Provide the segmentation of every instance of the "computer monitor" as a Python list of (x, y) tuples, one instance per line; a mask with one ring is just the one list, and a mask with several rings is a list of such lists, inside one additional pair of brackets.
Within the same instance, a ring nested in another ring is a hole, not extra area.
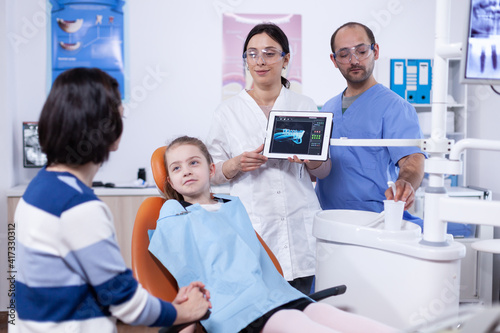
[(47, 158), (45, 154), (41, 151), (41, 147), (39, 142), (38, 133), (38, 122), (23, 122), (23, 166), (27, 168), (40, 168), (44, 166), (47, 162)]
[(500, 65), (499, 61), (500, 49), (500, 0), (487, 1), (481, 0), (469, 0), (468, 5), (468, 22), (463, 45), (461, 68), (461, 83), (472, 84), (500, 85)]

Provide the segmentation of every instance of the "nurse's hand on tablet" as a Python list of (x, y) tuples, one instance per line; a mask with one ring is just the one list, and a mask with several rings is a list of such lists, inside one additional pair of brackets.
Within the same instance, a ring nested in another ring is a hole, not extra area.
[(305, 160), (301, 160), (295, 155), (292, 157), (288, 157), (288, 161), (291, 162), (303, 164), (307, 165), (306, 166), (309, 170), (313, 170), (319, 167), (324, 162), (320, 161), (310, 161), (306, 159)]

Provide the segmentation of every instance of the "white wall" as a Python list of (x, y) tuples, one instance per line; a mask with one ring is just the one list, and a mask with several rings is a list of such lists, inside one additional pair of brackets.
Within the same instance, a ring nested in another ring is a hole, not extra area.
[[(469, 137), (491, 140), (500, 140), (500, 133), (498, 125), (500, 124), (500, 110), (498, 106), (500, 98), (489, 86), (469, 86), (468, 117), (468, 131)], [(468, 166), (468, 184), (475, 185), (493, 190), (493, 200), (500, 200), (500, 177), (498, 177), (498, 167), (500, 164), (500, 153), (489, 151), (469, 151), (467, 156)], [(496, 85), (497, 92), (500, 88)]]
[[(109, 182), (125, 182), (135, 179), (139, 167), (149, 168), (149, 158), (153, 149), (173, 137), (182, 134), (194, 135), (205, 138), (212, 113), (221, 99), (222, 12), (227, 10), (239, 13), (292, 13), (301, 14), (303, 19), (303, 93), (312, 97), (320, 105), (345, 87), (344, 80), (329, 60), (330, 49), (329, 44), (331, 33), (341, 24), (353, 19), (364, 22), (372, 27), (381, 46), (381, 58), (377, 71), (382, 82), (388, 83), (388, 57), (433, 57), (433, 24), (434, 0), (417, 1), (408, 0), (374, 1), (359, 0), (351, 1), (348, 7), (342, 9), (338, 2), (314, 0), (306, 4), (302, 1), (249, 1), (239, 0), (155, 1), (128, 1), (129, 26), (128, 49), (131, 99), (127, 105), (125, 127), (120, 150), (114, 153), (98, 174), (97, 179)], [(12, 97), (14, 108), (14, 163), (16, 183), (28, 183), (36, 171), (22, 168), (21, 139), (21, 121), (37, 120), (47, 92), (47, 34), (45, 22), (45, 3), (41, 0), (30, 0), (21, 2), (10, 1), (12, 9), (9, 30), (25, 38), (15, 49), (16, 58), (12, 63), (13, 75), (10, 79), (15, 91)], [(405, 34), (401, 38), (400, 30), (405, 28)], [(145, 89), (156, 84), (154, 89)], [(429, 18), (424, 21), (421, 16)]]
[[(469, 86), (468, 115), (468, 136), (474, 138), (490, 140), (500, 140), (500, 132), (498, 126), (500, 123), (500, 110), (498, 106), (500, 102), (500, 96), (493, 92), (492, 88), (485, 86)], [(467, 184), (477, 186), (489, 189), (493, 191), (493, 200), (500, 201), (500, 178), (498, 175), (498, 167), (500, 164), (500, 152), (472, 150), (467, 152)], [(500, 287), (498, 283), (500, 276), (500, 255), (496, 253), (493, 257), (494, 263), (493, 282), (493, 300), (499, 301)], [(496, 227), (494, 232), (495, 238), (500, 239), (500, 228)], [(499, 91), (500, 87), (496, 85), (496, 90)]]
[[(344, 81), (329, 59), (331, 34), (339, 25), (352, 20), (365, 23), (373, 29), (381, 51), (381, 57), (377, 63), (375, 72), (379, 81), (387, 85), (389, 81), (389, 58), (432, 58), (434, 45), (435, 0), (353, 0), (346, 2), (326, 0), (274, 0), (202, 0), (178, 1), (128, 0), (128, 54), (130, 91), (133, 95), (126, 107), (125, 127), (120, 149), (114, 153), (98, 174), (96, 179), (108, 182), (126, 182), (136, 178), (138, 168), (146, 166), (150, 180), (149, 158), (154, 149), (177, 135), (186, 134), (204, 138), (208, 130), (212, 113), (220, 101), (222, 74), (222, 12), (227, 11), (238, 13), (293, 13), (302, 15), (303, 51), (303, 93), (310, 96), (320, 105), (346, 87)], [(28, 183), (37, 171), (22, 168), (21, 121), (37, 120), (47, 93), (47, 27), (48, 17), (45, 0), (0, 0), (3, 16), (0, 33), (3, 37), (0, 53), (1, 76), (0, 81), (0, 152), (4, 162), (0, 164), (0, 196), (4, 198), (6, 189), (14, 185)], [(495, 108), (500, 97), (473, 88), (469, 100), (469, 136), (479, 138), (500, 139), (500, 134), (494, 124), (499, 124), (500, 112)], [(470, 153), (468, 183), (493, 189), (496, 200), (500, 193), (500, 177), (496, 177), (494, 167), (499, 163), (500, 153)], [(461, 41), (464, 30), (466, 0), (452, 0), (453, 19), (451, 25), (452, 42)], [(0, 237), (4, 233), (6, 220), (5, 199), (0, 204)], [(156, 83), (156, 87), (145, 89)]]

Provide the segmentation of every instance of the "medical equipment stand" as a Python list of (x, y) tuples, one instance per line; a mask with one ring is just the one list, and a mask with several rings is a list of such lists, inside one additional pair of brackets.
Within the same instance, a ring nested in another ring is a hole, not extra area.
[[(467, 149), (475, 149), (500, 151), (500, 142), (491, 140), (465, 139), (455, 142), (446, 138), (446, 127), (448, 58), (460, 56), (461, 50), (461, 43), (449, 44), (449, 33), (451, 0), (436, 0), (436, 26), (435, 49), (433, 72), (432, 128), (430, 139), (378, 139), (373, 140), (340, 138), (331, 140), (331, 145), (336, 146), (417, 146), (429, 154), (429, 158), (425, 161), (425, 171), (429, 176), (429, 182), (425, 192), (424, 227), (421, 244), (431, 247), (435, 247), (436, 252), (456, 247), (456, 260), (460, 261), (463, 256), (462, 245), (447, 236), (447, 222), (500, 226), (500, 201), (481, 201), (453, 198), (448, 197), (444, 184), (445, 174), (451, 174), (458, 175), (462, 174), (462, 163), (459, 156)], [(500, 253), (500, 240), (484, 240), (471, 245), (475, 250), (494, 253)], [(448, 302), (448, 308), (442, 308), (443, 315), (458, 311), (459, 296)], [(459, 283), (454, 283), (455, 289), (452, 293), (459, 295)], [(457, 265), (456, 277), (460, 275), (460, 265)], [(404, 303), (412, 301), (401, 299)]]

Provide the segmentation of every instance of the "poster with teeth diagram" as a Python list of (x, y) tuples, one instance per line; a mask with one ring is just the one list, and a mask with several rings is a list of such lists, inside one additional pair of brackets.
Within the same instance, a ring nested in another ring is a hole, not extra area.
[(97, 67), (108, 73), (118, 81), (122, 98), (124, 98), (124, 29), (123, 0), (50, 0), (51, 8), (51, 45), (52, 83), (59, 74), (68, 69), (76, 67)]

